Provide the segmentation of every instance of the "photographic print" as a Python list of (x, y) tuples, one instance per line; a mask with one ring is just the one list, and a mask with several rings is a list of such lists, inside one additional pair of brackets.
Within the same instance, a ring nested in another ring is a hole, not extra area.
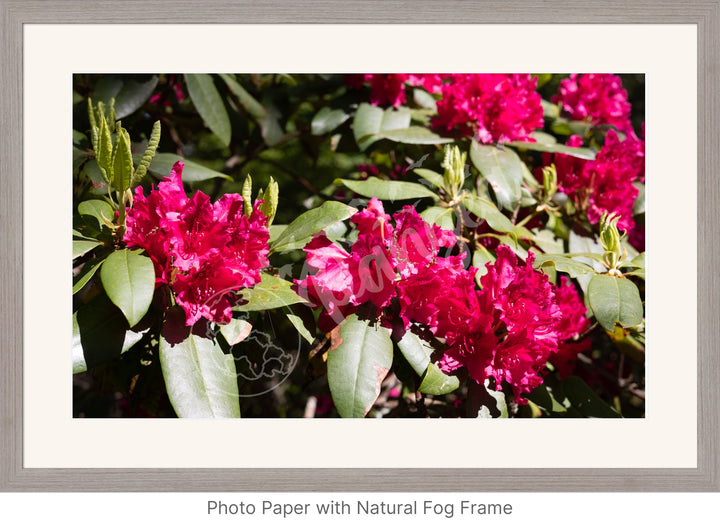
[(73, 377), (73, 418), (645, 418), (645, 75), (628, 73), (569, 72), (565, 73), (339, 74), (224, 73), (78, 74), (73, 75)]

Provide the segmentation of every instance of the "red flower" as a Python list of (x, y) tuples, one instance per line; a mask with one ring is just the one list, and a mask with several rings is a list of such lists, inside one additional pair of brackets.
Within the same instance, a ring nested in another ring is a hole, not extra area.
[(267, 227), (267, 218), (259, 211), (257, 202), (249, 218), (243, 214), (242, 197), (236, 194), (228, 194), (212, 205), (208, 196), (199, 191), (189, 200), (185, 194), (181, 178), (183, 162), (176, 162), (170, 175), (145, 197), (141, 187), (136, 188), (132, 207), (128, 210), (127, 225), (124, 241), (130, 248), (144, 248), (155, 264), (157, 282), (169, 284), (186, 315), (186, 326), (191, 326), (203, 317), (218, 323), (228, 323), (232, 317), (232, 306), (239, 300), (236, 291), (260, 283), (259, 270), (269, 264), (267, 259), (269, 234)]
[[(379, 311), (388, 306), (397, 295), (398, 280), (418, 273), (436, 260), (441, 246), (453, 246), (456, 241), (454, 234), (424, 222), (410, 205), (394, 215), (395, 227), (391, 224), (391, 217), (385, 213), (381, 202), (374, 198), (368, 202), (368, 207), (352, 216), (350, 220), (356, 224), (359, 234), (349, 253), (330, 241), (323, 233), (316, 235), (304, 249), (308, 253), (307, 264), (311, 274), (296, 282), (298, 293), (315, 304), (323, 307), (325, 316), (329, 316), (336, 324), (359, 306), (369, 302)], [(326, 317), (322, 319), (325, 324), (330, 325)]]
[[(588, 161), (569, 155), (558, 153), (552, 156), (546, 154), (544, 158), (546, 165), (553, 161), (557, 170), (559, 190), (568, 195), (580, 211), (585, 211), (591, 224), (597, 225), (603, 214), (614, 212), (620, 215), (618, 229), (632, 231), (635, 224), (633, 217), (634, 202), (638, 195), (638, 190), (632, 183), (639, 179), (643, 179), (644, 171), (644, 141), (630, 137), (621, 142), (615, 131), (611, 130), (607, 134), (603, 148), (596, 156), (595, 160)], [(582, 145), (580, 138), (574, 135), (568, 140), (568, 145), (575, 147)]]
[(611, 125), (628, 134), (634, 135), (630, 119), (631, 106), (627, 98), (627, 93), (622, 87), (622, 82), (619, 77), (611, 74), (599, 74), (572, 74), (561, 82), (559, 89), (559, 94), (552, 97), (551, 101), (559, 104), (570, 116), (574, 120), (585, 120), (590, 121), (594, 124), (604, 124)]
[(543, 126), (543, 110), (540, 96), (535, 90), (537, 80), (528, 74), (457, 74), (449, 76), (449, 82), (442, 86), (442, 99), (437, 103), (438, 115), (432, 123), (435, 127), (447, 130), (458, 129), (464, 134), (475, 134), (480, 141), (486, 144), (519, 140), (533, 141), (529, 136), (534, 130)]

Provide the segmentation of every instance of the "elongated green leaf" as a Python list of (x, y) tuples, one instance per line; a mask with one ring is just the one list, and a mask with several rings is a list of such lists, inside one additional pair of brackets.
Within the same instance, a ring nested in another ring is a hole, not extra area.
[(557, 141), (554, 136), (539, 131), (529, 135), (537, 141), (533, 142), (516, 141), (505, 144), (515, 147), (539, 152), (556, 153), (560, 153), (587, 160), (594, 160), (596, 156), (595, 151), (589, 148), (572, 147), (557, 143)]
[(87, 261), (78, 275), (74, 279), (72, 293), (73, 295), (79, 292), (88, 282), (94, 275), (103, 262), (105, 258), (94, 258)]
[(265, 142), (269, 146), (274, 146), (281, 142), (285, 138), (285, 133), (280, 124), (280, 114), (271, 101), (267, 99), (263, 100), (263, 105), (266, 110), (266, 115), (263, 117), (258, 119), (258, 123), (260, 126), (262, 136)]
[(207, 338), (197, 336), (191, 333), (184, 341), (173, 346), (161, 336), (160, 343), (160, 361), (169, 399), (178, 417), (183, 418), (240, 418), (239, 396), (236, 369), (233, 356), (224, 354), (216, 342)]
[(208, 74), (185, 74), (185, 79), (189, 95), (196, 109), (207, 125), (210, 130), (218, 136), (225, 146), (229, 145), (231, 137), (231, 126), (229, 118), (222, 99), (214, 84), (212, 77)]
[[(158, 177), (164, 177), (170, 175), (173, 165), (178, 161), (182, 161), (184, 164), (182, 175), (182, 180), (187, 183), (208, 180), (214, 178), (222, 178), (229, 181), (233, 180), (231, 176), (219, 172), (195, 162), (171, 153), (156, 153), (149, 166), (149, 171)], [(134, 161), (138, 163), (142, 160), (141, 155), (134, 155)]]
[(588, 286), (588, 298), (589, 304), (598, 322), (608, 331), (614, 331), (616, 324), (625, 328), (637, 326), (643, 322), (643, 306), (637, 286), (629, 279), (600, 274), (592, 277)]
[(114, 188), (119, 191), (124, 191), (129, 189), (133, 175), (133, 157), (131, 149), (131, 141), (128, 133), (124, 128), (120, 128), (117, 134), (114, 146), (113, 173), (111, 182)]
[(450, 143), (454, 141), (452, 138), (444, 138), (424, 127), (418, 126), (412, 126), (402, 129), (384, 130), (377, 132), (378, 137), (406, 144), (430, 145)]
[(463, 197), (462, 202), (466, 209), (480, 218), (480, 220), (485, 220), (492, 229), (504, 233), (514, 233), (518, 238), (533, 240), (533, 235), (530, 231), (523, 227), (513, 225), (509, 219), (489, 200), (478, 197), (474, 195), (468, 194)]
[(129, 80), (124, 83), (121, 89), (115, 98), (115, 111), (117, 119), (121, 119), (131, 114), (137, 110), (149, 99), (156, 87), (159, 79), (155, 74), (145, 81)]
[(153, 126), (150, 138), (148, 144), (135, 172), (131, 186), (137, 185), (145, 175), (154, 156), (159, 143), (161, 132), (161, 128), (160, 121), (156, 121)]
[(324, 135), (334, 130), (350, 118), (350, 115), (339, 109), (331, 109), (328, 107), (322, 107), (313, 118), (311, 125), (311, 131), (313, 135)]
[(422, 377), (422, 381), (418, 390), (424, 393), (435, 395), (441, 395), (446, 394), (455, 390), (459, 387), (459, 380), (457, 377), (444, 374), (436, 364), (431, 362), (432, 348), (418, 336), (411, 331), (407, 331), (401, 340), (397, 342), (398, 347), (405, 358), (417, 374)]
[(474, 165), (481, 173), (492, 189), (501, 208), (513, 210), (521, 198), (521, 187), (523, 179), (523, 173), (522, 162), (515, 152), (508, 148), (501, 148), (491, 145), (484, 145), (473, 140), (470, 152), (470, 157)]
[(309, 344), (313, 343), (314, 339), (312, 334), (307, 328), (301, 317), (287, 310), (285, 313), (288, 319), (292, 324), (298, 332)]
[(444, 185), (444, 176), (434, 171), (422, 168), (418, 168), (413, 171), (427, 181), (439, 189), (443, 189)]
[(73, 240), (73, 260), (85, 254), (96, 247), (101, 245), (100, 241), (77, 240)]
[(237, 98), (242, 107), (252, 116), (257, 119), (261, 119), (265, 117), (267, 113), (266, 109), (248, 92), (240, 84), (232, 75), (226, 74), (219, 74), (230, 90)]
[(265, 310), (288, 306), (297, 303), (304, 303), (307, 301), (298, 295), (292, 288), (292, 283), (278, 277), (265, 273), (261, 273), (261, 282), (253, 287), (241, 290), (240, 293), (247, 303), (237, 306), (242, 311), (256, 311)]
[(336, 201), (326, 201), (320, 207), (307, 211), (299, 216), (280, 234), (271, 247), (271, 252), (286, 249), (295, 243), (306, 239), (336, 223), (348, 218), (356, 212), (356, 209)]
[(344, 179), (336, 179), (335, 184), (344, 185), (356, 193), (370, 198), (375, 197), (381, 200), (403, 200), (428, 197), (439, 199), (438, 195), (421, 184), (410, 182), (381, 180), (376, 177), (371, 177), (364, 181)]
[(562, 380), (562, 388), (565, 395), (575, 409), (577, 409), (583, 416), (593, 418), (618, 418), (622, 417), (616, 410), (612, 408), (606, 403), (580, 378), (576, 376), (570, 376)]
[(411, 331), (406, 331), (401, 340), (397, 342), (398, 347), (407, 361), (416, 373), (421, 376), (425, 373), (431, 361), (432, 348), (416, 334)]
[(534, 268), (538, 269), (545, 266), (550, 265), (554, 266), (555, 270), (559, 272), (565, 272), (571, 277), (575, 278), (585, 274), (591, 274), (595, 272), (593, 268), (586, 264), (566, 256), (553, 254), (541, 254), (536, 257), (534, 264)]
[(151, 259), (134, 251), (123, 249), (113, 252), (105, 261), (101, 270), (101, 280), (108, 296), (112, 301), (125, 315), (131, 327), (136, 325), (148, 310), (153, 296), (155, 281), (155, 271)]
[(366, 103), (361, 103), (357, 110), (353, 122), (353, 129), (355, 140), (362, 151), (381, 138), (376, 134), (382, 131), (387, 131), (399, 129), (405, 129), (410, 126), (411, 114), (409, 108), (401, 107), (397, 109), (389, 108), (385, 110)]
[(339, 340), (328, 353), (327, 362), (328, 380), (333, 400), (340, 416), (360, 418), (367, 414), (380, 393), (381, 384), (388, 372), (392, 363), (392, 344), (388, 331), (384, 328), (358, 319), (356, 315), (350, 315), (339, 327)]
[(424, 375), (418, 390), (423, 393), (435, 395), (443, 395), (455, 391), (460, 385), (459, 379), (455, 376), (446, 374), (434, 363), (430, 363)]
[(100, 295), (92, 299), (89, 304), (80, 306), (79, 310), (73, 314), (73, 332), (72, 353), (73, 373), (78, 373), (99, 365), (119, 356), (137, 343), (147, 333), (147, 328), (139, 330), (128, 330), (126, 319), (118, 309), (110, 301), (106, 296)]
[(437, 111), (437, 103), (435, 99), (431, 94), (424, 90), (416, 87), (413, 91), (413, 100), (421, 107), (433, 111)]
[(101, 173), (106, 183), (110, 183), (112, 181), (113, 173), (112, 158), (113, 146), (111, 136), (106, 121), (103, 120), (100, 127), (97, 150), (96, 153), (96, 159), (98, 166), (105, 171)]

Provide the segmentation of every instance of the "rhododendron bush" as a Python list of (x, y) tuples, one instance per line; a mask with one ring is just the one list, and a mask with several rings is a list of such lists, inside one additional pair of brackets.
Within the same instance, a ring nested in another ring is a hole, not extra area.
[(76, 75), (74, 80), (73, 183), (73, 392), (75, 417), (441, 417), (446, 418), (643, 417), (645, 412), (645, 169), (644, 76), (625, 74), (372, 73), (339, 75), (222, 74)]

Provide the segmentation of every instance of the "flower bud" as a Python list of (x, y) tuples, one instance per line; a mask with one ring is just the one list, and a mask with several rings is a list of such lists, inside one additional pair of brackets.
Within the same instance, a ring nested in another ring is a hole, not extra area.
[(447, 146), (445, 150), (445, 155), (443, 165), (445, 170), (444, 175), (444, 179), (446, 191), (451, 194), (454, 200), (463, 185), (465, 177), (465, 165), (467, 153), (461, 153), (457, 146), (451, 147)]
[(252, 196), (252, 177), (248, 174), (247, 178), (246, 178), (242, 188), (242, 195), (245, 215), (249, 217), (251, 214), (253, 209)]
[(620, 218), (618, 214), (614, 212), (609, 214), (606, 211), (601, 218), (600, 223), (600, 241), (605, 251), (604, 258), (611, 271), (616, 270), (621, 258), (623, 254), (623, 250), (620, 242), (621, 238), (620, 234), (617, 228), (617, 224)]
[(274, 218), (277, 209), (279, 188), (277, 182), (271, 177), (267, 188), (262, 195), (263, 202), (260, 207), (261, 212), (266, 215), (268, 219), (268, 226), (270, 226)]
[(557, 181), (557, 173), (554, 163), (549, 166), (542, 168), (543, 178), (543, 185), (545, 197), (549, 199), (553, 197), (558, 190)]

